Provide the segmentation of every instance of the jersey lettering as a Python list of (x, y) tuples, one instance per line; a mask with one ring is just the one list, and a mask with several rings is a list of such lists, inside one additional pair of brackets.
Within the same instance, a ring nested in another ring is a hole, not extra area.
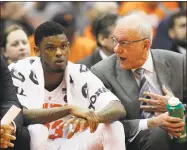
[[(63, 120), (56, 120), (56, 121), (46, 124), (45, 124), (49, 130), (50, 131), (49, 133), (49, 137), (47, 138), (52, 139), (59, 138), (63, 137), (63, 127), (62, 122), (63, 124)], [(43, 108), (49, 108), (60, 107), (63, 105), (59, 104), (48, 103), (44, 103), (43, 106)]]

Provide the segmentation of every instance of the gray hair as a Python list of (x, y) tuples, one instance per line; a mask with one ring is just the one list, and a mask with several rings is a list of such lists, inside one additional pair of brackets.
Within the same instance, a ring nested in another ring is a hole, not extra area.
[(116, 24), (121, 26), (124, 26), (124, 28), (133, 29), (135, 29), (137, 32), (139, 37), (142, 38), (147, 38), (151, 41), (149, 42), (152, 43), (152, 25), (147, 21), (148, 19), (147, 20), (147, 15), (130, 14), (131, 15), (124, 16), (118, 19)]

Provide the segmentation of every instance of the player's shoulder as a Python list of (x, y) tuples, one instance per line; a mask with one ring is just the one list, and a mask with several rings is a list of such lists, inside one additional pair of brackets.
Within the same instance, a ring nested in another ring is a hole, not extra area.
[(29, 67), (31, 65), (36, 61), (40, 59), (39, 57), (27, 57), (27, 58), (20, 60), (17, 61), (12, 63), (8, 66), (10, 70), (10, 68), (24, 68), (25, 68), (25, 69)]
[(75, 64), (71, 62), (68, 62), (68, 69), (69, 73), (74, 73), (72, 74), (77, 73), (82, 73), (90, 71), (86, 65), (82, 64)]

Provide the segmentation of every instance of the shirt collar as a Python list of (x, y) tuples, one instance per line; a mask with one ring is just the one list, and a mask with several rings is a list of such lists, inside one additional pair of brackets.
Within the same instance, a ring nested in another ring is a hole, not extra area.
[(180, 46), (177, 47), (179, 52), (183, 54), (186, 54), (186, 49)]
[[(148, 57), (144, 64), (143, 64), (141, 68), (142, 68), (152, 73), (153, 73), (153, 63), (152, 56), (151, 52), (149, 52)], [(136, 69), (132, 69), (133, 73)]]
[(100, 49), (99, 48), (99, 53), (102, 59), (106, 59), (108, 56)]

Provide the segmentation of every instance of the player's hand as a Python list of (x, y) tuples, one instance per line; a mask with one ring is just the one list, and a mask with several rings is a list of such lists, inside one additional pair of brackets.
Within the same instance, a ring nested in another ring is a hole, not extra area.
[(0, 125), (0, 148), (3, 148), (14, 147), (14, 144), (10, 141), (12, 140), (16, 140), (16, 137), (12, 135), (12, 134), (14, 130), (14, 129), (13, 125)]
[(139, 98), (140, 101), (147, 104), (148, 105), (142, 105), (141, 108), (142, 109), (146, 111), (153, 112), (161, 113), (166, 112), (167, 112), (167, 107), (168, 101), (171, 97), (175, 96), (168, 90), (167, 90), (165, 86), (163, 85), (162, 89), (165, 95), (165, 96), (160, 95), (156, 94), (154, 94), (147, 92), (144, 93), (145, 96), (149, 96), (151, 98), (149, 99), (143, 98)]
[(75, 106), (71, 106), (71, 108), (70, 113), (74, 116), (81, 118), (83, 118), (87, 120), (89, 124), (91, 133), (95, 132), (96, 128), (97, 129), (99, 122), (99, 118), (94, 111), (89, 109), (81, 108)]
[(148, 122), (148, 126), (151, 127), (159, 126), (167, 130), (168, 132), (169, 133), (174, 136), (180, 136), (180, 132), (184, 130), (184, 122), (179, 118), (169, 116), (168, 112), (167, 112), (165, 113), (164, 113), (154, 118), (149, 119)]
[(69, 131), (67, 135), (67, 139), (70, 139), (75, 133), (84, 131), (86, 129), (89, 127), (89, 124), (87, 120), (82, 118), (78, 118), (74, 117), (75, 118), (72, 118), (66, 121), (64, 125), (64, 127), (68, 126), (68, 125), (70, 126)]

